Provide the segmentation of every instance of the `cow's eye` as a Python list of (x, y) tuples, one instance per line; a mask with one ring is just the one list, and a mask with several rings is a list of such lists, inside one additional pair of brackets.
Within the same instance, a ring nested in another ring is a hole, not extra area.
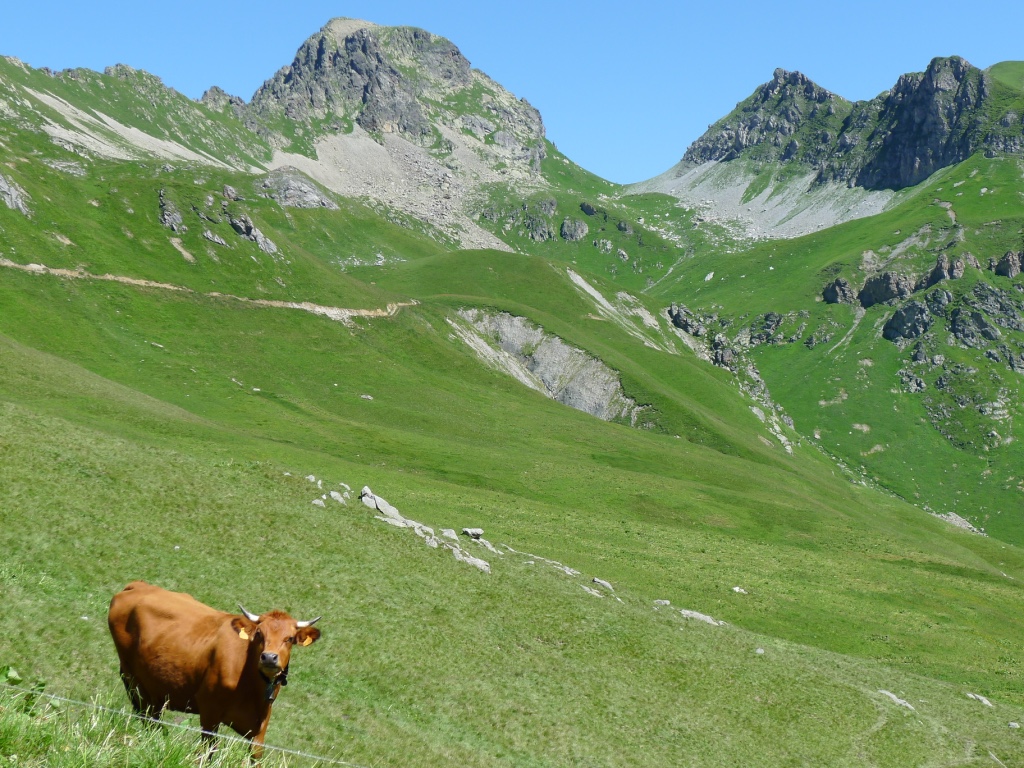
[(295, 644), (297, 639), (293, 636), (286, 638), (286, 642), (290, 643), (291, 644)]

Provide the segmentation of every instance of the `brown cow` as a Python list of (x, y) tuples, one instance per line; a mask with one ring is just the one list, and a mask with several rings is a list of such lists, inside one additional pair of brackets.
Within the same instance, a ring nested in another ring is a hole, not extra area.
[(198, 713), (203, 731), (212, 736), (223, 723), (253, 742), (253, 756), (260, 758), (273, 703), (286, 680), (292, 645), (308, 645), (320, 638), (320, 630), (310, 626), (318, 620), (298, 621), (282, 611), (271, 611), (258, 617), (242, 608), (242, 617), (206, 606), (187, 594), (173, 592), (136, 580), (113, 596), (107, 620), (120, 660), (120, 673), (134, 709), (155, 719), (165, 707), (177, 711)]

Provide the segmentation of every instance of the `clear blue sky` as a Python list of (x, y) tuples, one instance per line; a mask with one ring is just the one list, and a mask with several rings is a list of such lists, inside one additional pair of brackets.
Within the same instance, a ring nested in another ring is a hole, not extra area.
[(775, 67), (800, 70), (822, 86), (850, 99), (867, 99), (891, 87), (902, 72), (922, 71), (933, 56), (959, 54), (981, 68), (1003, 60), (1024, 60), (1024, 2), (864, 1), (860, 3), (632, 0), (624, 3), (607, 0), (516, 0), (495, 3), (478, 0), (300, 0), (296, 2), (180, 0), (170, 3), (91, 1), (21, 2), (7, 1), (0, 20), (0, 54), (17, 56), (34, 66), (93, 68), (121, 62), (158, 74), (166, 84), (195, 99), (213, 83), (246, 99), (281, 66), (290, 63), (298, 46), (332, 17), (349, 16), (387, 25), (415, 25), (451, 39), (476, 67), (540, 109), (551, 140), (577, 163), (616, 183), (642, 180), (668, 169), (706, 128), (771, 76)]

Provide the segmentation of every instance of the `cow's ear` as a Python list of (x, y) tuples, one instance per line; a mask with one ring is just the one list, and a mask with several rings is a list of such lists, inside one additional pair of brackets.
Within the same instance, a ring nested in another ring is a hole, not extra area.
[(315, 627), (307, 627), (299, 630), (296, 634), (296, 645), (307, 646), (318, 640), (321, 634), (319, 629)]
[(232, 628), (238, 635), (241, 639), (247, 641), (251, 639), (254, 634), (257, 627), (255, 623), (244, 617), (233, 617), (231, 624)]

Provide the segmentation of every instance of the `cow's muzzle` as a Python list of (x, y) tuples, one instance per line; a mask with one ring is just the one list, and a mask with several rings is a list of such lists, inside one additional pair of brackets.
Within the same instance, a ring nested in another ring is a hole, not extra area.
[(279, 657), (278, 653), (266, 652), (261, 653), (260, 661), (261, 667), (279, 669)]

